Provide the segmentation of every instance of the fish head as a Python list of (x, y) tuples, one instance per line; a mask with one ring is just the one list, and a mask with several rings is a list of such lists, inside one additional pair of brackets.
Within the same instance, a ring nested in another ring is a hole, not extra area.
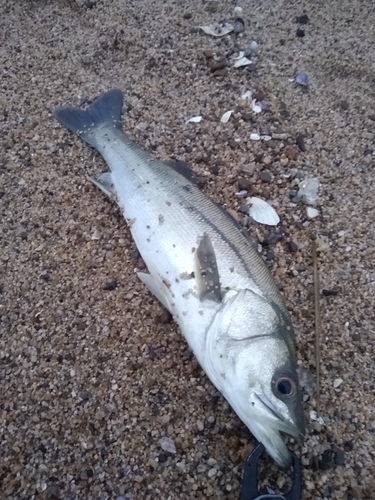
[(207, 373), (224, 395), (238, 415), (258, 440), (263, 443), (267, 451), (281, 467), (288, 467), (291, 463), (291, 455), (282, 438), (281, 433), (291, 436), (300, 441), (305, 433), (305, 423), (297, 371), (293, 329), (287, 315), (266, 298), (250, 290), (242, 290), (238, 292), (231, 292), (224, 298), (223, 305), (214, 318), (207, 336)]

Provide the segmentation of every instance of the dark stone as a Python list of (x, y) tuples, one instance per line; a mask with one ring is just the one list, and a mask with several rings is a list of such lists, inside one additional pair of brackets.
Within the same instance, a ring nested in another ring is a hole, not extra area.
[(215, 73), (216, 71), (221, 70), (227, 67), (227, 62), (224, 60), (220, 60), (222, 61), (217, 61), (213, 62), (210, 68), (211, 73)]
[(306, 150), (305, 142), (304, 140), (304, 136), (302, 134), (298, 133), (296, 136), (296, 143), (300, 150), (300, 151), (305, 152)]
[(321, 460), (319, 460), (319, 469), (322, 470), (327, 470), (331, 469), (335, 467), (334, 456), (335, 454), (330, 450), (328, 450), (323, 453)]
[(272, 174), (268, 171), (263, 171), (261, 172), (260, 172), (259, 176), (262, 182), (267, 183), (271, 183), (272, 181)]
[(265, 95), (262, 91), (258, 91), (253, 94), (253, 98), (257, 100), (255, 101), (263, 101), (265, 97)]
[(298, 28), (296, 32), (296, 36), (301, 38), (305, 36), (305, 31), (300, 28)]
[(347, 110), (349, 109), (349, 105), (348, 101), (344, 100), (342, 100), (341, 102), (340, 100), (340, 105), (342, 109), (346, 111)]
[(246, 69), (247, 72), (251, 73), (255, 71), (256, 69), (256, 65), (254, 63), (250, 63), (252, 64), (247, 65), (245, 69)]
[(292, 240), (293, 241), (290, 241), (288, 245), (290, 252), (294, 253), (298, 251), (298, 246), (296, 242)]
[(309, 20), (309, 18), (307, 14), (302, 14), (304, 15), (298, 16), (296, 17), (296, 21), (297, 23), (305, 25), (308, 24)]
[(82, 391), (79, 393), (79, 397), (84, 401), (86, 401), (90, 399), (91, 397), (91, 393), (88, 391)]
[(340, 466), (345, 465), (346, 457), (345, 459), (345, 454), (343, 451), (339, 450), (337, 450), (334, 455), (334, 462), (335, 464)]
[(373, 151), (372, 149), (368, 148), (367, 147), (364, 151), (363, 155), (366, 156), (372, 155)]
[(189, 12), (187, 12), (183, 14), (183, 18), (186, 19), (190, 19), (192, 18), (192, 14)]
[(353, 443), (353, 441), (346, 441), (344, 444), (344, 450), (347, 452), (352, 451), (354, 446)]
[(213, 75), (215, 77), (220, 77), (225, 76), (229, 73), (228, 72), (227, 68), (224, 68), (220, 69), (214, 72)]
[(44, 456), (44, 454), (48, 451), (47, 450), (43, 443), (41, 443), (38, 448), (38, 450), (42, 452)]
[(247, 179), (245, 179), (241, 177), (239, 177), (237, 181), (238, 185), (238, 190), (240, 191), (244, 190), (249, 191), (249, 190), (251, 187), (251, 182)]
[(86, 472), (87, 476), (90, 478), (92, 478), (94, 474), (93, 470), (90, 468), (91, 469), (87, 469)]
[(158, 462), (161, 463), (165, 463), (167, 460), (167, 455), (166, 455), (163, 453), (159, 455), (158, 458)]
[(253, 122), (254, 120), (254, 116), (251, 114), (246, 112), (242, 112), (241, 115), (242, 119), (246, 122)]
[(109, 282), (105, 285), (104, 290), (111, 291), (115, 290), (117, 286), (117, 281), (114, 280), (114, 281)]
[(88, 2), (87, 0), (85, 4), (84, 4), (87, 9), (91, 10), (96, 6), (96, 2), (88, 0)]
[(338, 290), (333, 290), (323, 289), (322, 292), (323, 296), (327, 296), (325, 297), (331, 296), (335, 296), (339, 294)]
[(355, 341), (359, 341), (361, 340), (361, 336), (358, 334), (353, 334), (352, 336), (352, 340)]
[(214, 175), (219, 175), (220, 171), (219, 167), (215, 165), (210, 168), (210, 172)]

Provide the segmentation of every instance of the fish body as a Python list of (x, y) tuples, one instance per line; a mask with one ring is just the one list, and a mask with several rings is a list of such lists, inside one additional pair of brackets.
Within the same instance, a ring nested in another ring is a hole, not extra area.
[(62, 124), (98, 150), (111, 169), (93, 182), (107, 194), (115, 197), (122, 210), (138, 249), (150, 273), (139, 273), (140, 279), (172, 314), (200, 364), (212, 382), (222, 393), (239, 416), (279, 465), (286, 467), (290, 464), (290, 454), (281, 436), (280, 431), (298, 439), (304, 435), (304, 420), (297, 377), (294, 333), (289, 316), (272, 276), (253, 243), (227, 212), (203, 194), (191, 179), (189, 173), (177, 165), (173, 168), (154, 158), (127, 138), (120, 127), (123, 98), (120, 90), (112, 90), (102, 96), (85, 111), (68, 107), (56, 109), (54, 115)]

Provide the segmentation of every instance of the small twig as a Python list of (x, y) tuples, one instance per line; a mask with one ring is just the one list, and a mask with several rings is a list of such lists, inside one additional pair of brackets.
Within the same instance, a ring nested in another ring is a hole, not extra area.
[(318, 267), (317, 250), (316, 241), (313, 241), (313, 262), (314, 284), (314, 292), (315, 314), (315, 344), (316, 366), (316, 408), (317, 416), (321, 415), (320, 414), (320, 337), (321, 327), (320, 304), (320, 295), (319, 284)]

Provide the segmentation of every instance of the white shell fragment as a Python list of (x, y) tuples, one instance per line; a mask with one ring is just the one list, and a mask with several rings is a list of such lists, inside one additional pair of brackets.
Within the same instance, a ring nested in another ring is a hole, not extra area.
[(174, 442), (171, 438), (167, 437), (162, 437), (159, 441), (159, 443), (161, 447), (163, 450), (164, 451), (174, 454), (177, 452), (176, 447)]
[(250, 135), (250, 139), (252, 140), (259, 141), (261, 138), (259, 134), (255, 133), (251, 133)]
[(319, 216), (319, 211), (316, 209), (311, 207), (307, 207), (306, 212), (306, 214), (308, 219), (311, 220)]
[(315, 421), (316, 421), (322, 425), (325, 425), (324, 419), (322, 417), (318, 417), (317, 412), (315, 410), (311, 410), (310, 413), (310, 420)]
[(234, 27), (231, 23), (212, 23), (214, 24), (204, 26), (200, 26), (200, 29), (205, 33), (209, 35), (217, 37), (221, 37), (224, 36), (233, 31)]
[(186, 121), (186, 123), (198, 123), (202, 120), (202, 116), (195, 116), (191, 118)]
[(338, 388), (343, 382), (343, 379), (339, 378), (338, 378), (334, 380), (333, 385), (334, 388)]
[(230, 117), (233, 112), (233, 110), (228, 110), (230, 111), (225, 112), (222, 116), (220, 121), (223, 123), (227, 123), (229, 121)]
[(251, 205), (248, 212), (249, 216), (257, 222), (263, 224), (273, 226), (277, 225), (280, 221), (280, 219), (274, 208), (270, 204), (263, 200), (259, 198), (255, 197), (246, 198), (246, 202)]
[(237, 68), (250, 65), (253, 62), (243, 55), (245, 53), (241, 52), (240, 51), (240, 56), (236, 58), (234, 63), (234, 67)]
[(309, 178), (311, 179), (306, 179), (301, 182), (299, 188), (299, 192), (298, 190), (297, 196), (301, 201), (307, 205), (311, 205), (314, 204), (318, 197), (319, 180), (316, 178)]
[(257, 103), (256, 99), (253, 99), (251, 103), (251, 105), (253, 112), (257, 114), (262, 112), (262, 107), (258, 104)]

